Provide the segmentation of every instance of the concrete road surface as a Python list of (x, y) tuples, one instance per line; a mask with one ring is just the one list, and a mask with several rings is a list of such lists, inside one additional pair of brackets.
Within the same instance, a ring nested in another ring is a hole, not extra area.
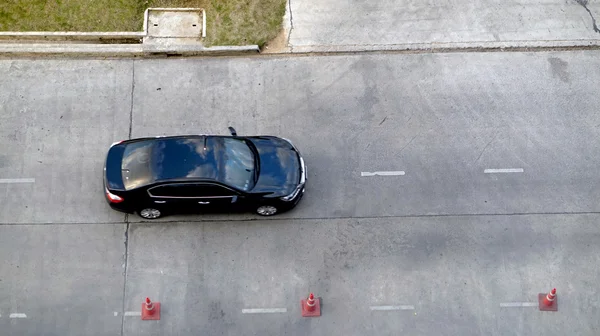
[(450, 1), (396, 0), (375, 1), (319, 0), (289, 0), (285, 24), (288, 35), (288, 46), (295, 52), (339, 50), (356, 50), (385, 49), (416, 44), (454, 43), (465, 45), (473, 44), (482, 45), (501, 42), (505, 45), (519, 45), (524, 42), (547, 43), (579, 43), (583, 40), (600, 40), (600, 32), (597, 21), (600, 16), (600, 2), (595, 0), (530, 0), (508, 1), (489, 0), (477, 1), (458, 0)]
[[(0, 250), (0, 329), (11, 335), (80, 335), (205, 334), (218, 335), (269, 334), (361, 335), (371, 333), (433, 334), (444, 328), (451, 334), (537, 335), (543, 333), (594, 335), (598, 333), (598, 257), (599, 167), (600, 100), (595, 83), (600, 82), (600, 51), (519, 53), (379, 54), (340, 56), (133, 60), (0, 60)], [(309, 178), (306, 197), (295, 210), (270, 220), (251, 215), (173, 216), (152, 223), (111, 211), (105, 203), (100, 184), (105, 151), (113, 141), (149, 135), (200, 133), (225, 134), (230, 124), (241, 134), (270, 134), (288, 137), (300, 148), (308, 165)], [(299, 300), (311, 290), (323, 299), (323, 317), (312, 319), (299, 317)], [(147, 295), (163, 304), (163, 316), (159, 322), (139, 321), (141, 302)], [(558, 287), (559, 312), (538, 312), (537, 294)]]

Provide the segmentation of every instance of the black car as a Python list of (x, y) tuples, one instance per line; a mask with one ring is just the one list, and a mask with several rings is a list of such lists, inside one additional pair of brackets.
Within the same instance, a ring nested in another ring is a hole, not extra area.
[(129, 213), (137, 212), (143, 218), (154, 219), (166, 214), (193, 212), (253, 211), (260, 215), (269, 216), (292, 209), (302, 197), (305, 190), (306, 170), (302, 156), (289, 140), (271, 136), (237, 136), (234, 129), (230, 128), (232, 136), (195, 135), (143, 138), (122, 141), (112, 145), (108, 152), (104, 169), (104, 188), (107, 201), (113, 209)]

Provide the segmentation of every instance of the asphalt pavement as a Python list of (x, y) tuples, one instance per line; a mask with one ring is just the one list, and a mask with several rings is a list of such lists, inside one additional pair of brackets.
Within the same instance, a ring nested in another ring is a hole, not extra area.
[[(468, 335), (598, 334), (598, 259), (599, 179), (596, 172), (600, 159), (597, 84), (600, 80), (600, 51), (564, 52), (336, 55), (338, 56), (129, 60), (0, 60), (0, 243), (0, 329), (11, 335), (125, 335), (208, 334), (212, 335), (273, 334), (357, 335), (390, 333)], [(308, 167), (307, 194), (296, 210), (267, 220), (251, 215), (174, 216), (151, 222), (111, 211), (104, 201), (101, 176), (105, 151), (113, 141), (150, 135), (226, 133), (230, 124), (241, 134), (270, 134), (290, 138), (303, 153)], [(299, 300), (311, 291), (324, 300), (320, 318), (300, 318)], [(559, 312), (538, 312), (536, 295), (557, 286), (559, 297)], [(146, 296), (162, 303), (161, 321), (141, 321), (137, 315)]]

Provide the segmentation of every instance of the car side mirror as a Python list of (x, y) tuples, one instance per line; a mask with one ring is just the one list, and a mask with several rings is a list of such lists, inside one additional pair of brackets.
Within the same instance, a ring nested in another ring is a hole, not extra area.
[(233, 127), (229, 126), (228, 128), (232, 136), (237, 136), (237, 132), (236, 131)]

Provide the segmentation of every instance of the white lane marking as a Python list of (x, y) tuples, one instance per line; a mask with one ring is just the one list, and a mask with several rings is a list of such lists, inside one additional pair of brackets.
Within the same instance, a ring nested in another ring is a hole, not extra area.
[(13, 313), (9, 315), (9, 318), (27, 318), (26, 314), (20, 313)]
[(124, 311), (124, 316), (141, 316), (141, 311), (126, 311), (125, 313)]
[(388, 306), (372, 306), (371, 305), (370, 310), (375, 311), (384, 311), (403, 310), (413, 310), (415, 309), (414, 306), (410, 305), (402, 305), (394, 306), (390, 305)]
[(17, 178), (13, 179), (0, 179), (0, 183), (6, 183), (4, 184), (15, 183), (35, 183), (35, 178)]
[(500, 307), (536, 307), (540, 304), (536, 302), (507, 302), (505, 303), (500, 303)]
[(242, 313), (244, 314), (263, 313), (286, 313), (288, 309), (284, 308), (267, 308), (265, 309), (242, 309)]
[(361, 177), (380, 176), (401, 176), (405, 175), (405, 172), (403, 171), (378, 171), (374, 172), (361, 172)]
[(115, 317), (118, 316), (118, 312), (114, 312), (114, 315)]
[(486, 169), (485, 168), (484, 173), (523, 173), (525, 169), (521, 168), (511, 168), (509, 169)]

